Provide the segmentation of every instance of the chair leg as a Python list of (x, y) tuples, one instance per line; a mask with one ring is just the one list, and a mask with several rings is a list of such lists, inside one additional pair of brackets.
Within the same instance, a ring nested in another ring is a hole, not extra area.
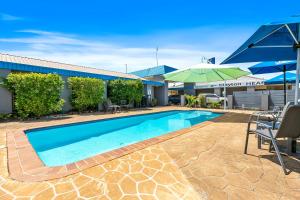
[(269, 152), (271, 152), (273, 147), (272, 142), (270, 142), (269, 147)]
[(283, 161), (279, 150), (275, 140), (274, 138), (271, 138), (272, 144), (274, 148), (277, 155), (279, 161), (283, 170), (284, 174), (287, 175), (288, 173), (286, 169), (285, 165)]
[(262, 139), (261, 136), (260, 137), (258, 134), (257, 139), (258, 144), (257, 142), (258, 148), (258, 149), (262, 149), (261, 148)]
[(251, 122), (249, 120), (247, 128), (247, 133), (251, 132), (250, 131)]
[(248, 145), (249, 135), (250, 133), (248, 129), (247, 131), (246, 138), (244, 150), (244, 154), (247, 154), (247, 149)]

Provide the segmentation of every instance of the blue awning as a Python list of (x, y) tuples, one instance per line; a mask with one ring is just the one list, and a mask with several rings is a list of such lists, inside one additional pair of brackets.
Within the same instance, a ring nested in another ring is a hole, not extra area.
[[(284, 84), (284, 75), (282, 75), (284, 74), (280, 75), (266, 81), (265, 80), (265, 84), (269, 85), (272, 84)], [(296, 81), (296, 74), (294, 73), (287, 72), (286, 75), (286, 83), (295, 83)]]

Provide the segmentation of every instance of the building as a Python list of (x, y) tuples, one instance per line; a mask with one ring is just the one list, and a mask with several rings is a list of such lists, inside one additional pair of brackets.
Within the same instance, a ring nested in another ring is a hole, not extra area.
[(158, 82), (163, 84), (163, 86), (157, 87), (153, 87), (153, 85), (147, 85), (144, 89), (148, 99), (151, 101), (154, 98), (156, 98), (158, 102), (158, 105), (162, 106), (168, 104), (168, 82), (164, 79), (163, 75), (170, 72), (176, 71), (178, 69), (169, 66), (163, 65), (155, 67), (154, 67), (141, 70), (137, 71), (131, 72), (131, 74), (144, 78), (149, 81), (151, 81)]
[[(224, 81), (218, 81), (220, 82), (202, 83), (197, 83), (193, 84), (185, 85), (185, 87), (183, 83), (169, 83), (169, 90), (179, 94), (193, 93), (191, 94), (197, 95), (201, 93), (213, 93), (218, 95), (221, 96), (223, 95), (224, 87)], [(267, 88), (264, 84), (264, 79), (254, 77), (250, 76), (245, 76), (235, 80), (226, 81), (226, 93), (227, 95), (231, 95), (235, 92), (242, 91), (254, 91), (267, 89)]]
[[(4, 78), (10, 73), (16, 71), (25, 72), (48, 73), (54, 73), (60, 75), (66, 83), (68, 76), (69, 77), (76, 76), (81, 77), (85, 77), (98, 78), (104, 80), (106, 87), (108, 81), (111, 80), (120, 78), (123, 79), (140, 79), (143, 83), (145, 88), (154, 88), (154, 90), (165, 91), (166, 86), (163, 81), (155, 81), (155, 79), (146, 79), (133, 74), (127, 74), (119, 72), (105, 70), (87, 67), (68, 64), (37, 59), (24, 57), (5, 54), (0, 53), (0, 77)], [(7, 89), (0, 86), (0, 113), (11, 113), (13, 108), (12, 101), (12, 95)], [(62, 98), (66, 101), (63, 107), (63, 111), (68, 111), (72, 109), (72, 108), (68, 100), (70, 95), (70, 91), (67, 86), (67, 84), (65, 84), (64, 88), (62, 92)], [(105, 98), (107, 94), (105, 89)], [(147, 93), (144, 94), (147, 95)]]

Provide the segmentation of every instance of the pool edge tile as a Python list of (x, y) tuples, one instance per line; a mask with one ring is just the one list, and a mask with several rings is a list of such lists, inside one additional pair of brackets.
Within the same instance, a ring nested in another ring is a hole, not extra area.
[[(153, 138), (152, 138), (101, 154), (96, 155), (89, 158), (85, 159), (72, 163), (62, 166), (49, 167), (45, 166), (36, 153), (27, 138), (25, 132), (28, 129), (18, 129), (14, 132), (10, 131), (6, 131), (6, 140), (7, 146), (8, 162), (9, 176), (13, 179), (20, 181), (30, 181), (34, 182), (39, 181), (51, 180), (68, 176), (79, 172), (85, 169), (101, 164), (105, 163), (112, 160), (129, 154), (135, 151), (141, 150), (148, 147), (165, 141), (181, 135), (193, 130), (200, 128), (213, 123), (212, 121), (206, 121), (188, 128), (183, 129)], [(227, 114), (222, 115), (217, 118), (222, 117), (226, 115)], [(26, 155), (26, 159), (24, 159), (23, 155)], [(20, 154), (22, 157), (20, 160)], [(40, 173), (44, 171), (46, 173)]]

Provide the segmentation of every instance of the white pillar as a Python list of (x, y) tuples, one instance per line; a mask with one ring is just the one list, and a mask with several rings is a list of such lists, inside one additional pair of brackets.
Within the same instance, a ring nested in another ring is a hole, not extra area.
[(224, 110), (226, 110), (226, 79), (224, 82)]

